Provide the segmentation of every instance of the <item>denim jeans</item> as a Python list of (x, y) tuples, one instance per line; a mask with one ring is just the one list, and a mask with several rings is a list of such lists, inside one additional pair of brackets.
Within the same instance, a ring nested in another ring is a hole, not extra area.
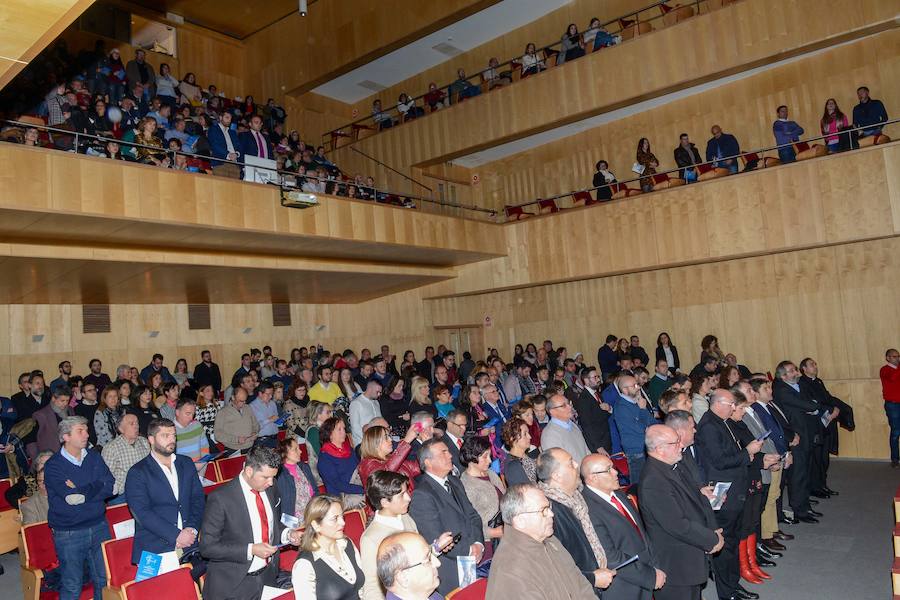
[(785, 164), (797, 161), (796, 160), (796, 153), (792, 147), (786, 146), (778, 149), (779, 158), (781, 162)]
[(885, 402), (884, 407), (890, 428), (890, 436), (889, 440), (891, 461), (896, 462), (900, 461), (900, 449), (898, 449), (898, 441), (900, 441), (900, 403), (890, 402)]
[(629, 480), (632, 485), (637, 485), (640, 481), (641, 472), (646, 460), (644, 453), (638, 454), (626, 454), (629, 471)]
[(85, 562), (87, 564), (91, 579), (94, 585), (94, 600), (102, 600), (102, 591), (106, 584), (105, 568), (101, 548), (102, 542), (111, 538), (108, 523), (104, 520), (96, 525), (84, 529), (70, 530), (53, 530), (54, 543), (60, 565), (59, 569), (61, 577), (59, 600), (78, 600), (81, 593)]

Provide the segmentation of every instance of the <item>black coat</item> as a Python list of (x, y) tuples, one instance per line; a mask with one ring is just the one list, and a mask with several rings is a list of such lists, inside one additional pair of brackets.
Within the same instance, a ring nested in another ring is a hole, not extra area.
[(612, 187), (608, 187), (607, 183), (610, 185), (618, 181), (614, 178), (612, 182), (607, 182), (603, 174), (599, 172), (596, 172), (593, 177), (592, 184), (594, 188), (598, 188), (596, 191), (596, 197), (597, 201), (607, 201), (612, 199), (613, 193)]
[(633, 346), (629, 348), (629, 352), (632, 357), (640, 359), (645, 367), (652, 371), (653, 369), (649, 367), (649, 357), (644, 348), (640, 346), (635, 347)]
[[(674, 150), (674, 159), (678, 167), (685, 167), (697, 164), (702, 162), (699, 152), (692, 142), (690, 145), (690, 152), (680, 145)], [(684, 179), (684, 168), (679, 173), (680, 178)]]
[[(674, 373), (676, 369), (680, 369), (680, 361), (677, 349), (677, 347), (671, 344), (669, 347), (673, 357), (675, 364), (673, 365), (669, 365), (670, 372)], [(655, 357), (657, 361), (662, 359), (666, 359), (666, 355), (664, 350), (662, 346), (657, 346), (655, 353)]]
[(594, 573), (599, 567), (587, 537), (580, 523), (572, 511), (567, 507), (554, 500), (549, 500), (553, 513), (553, 525), (554, 535), (571, 555), (576, 565), (594, 589), (596, 596), (600, 597), (601, 590), (594, 586)]
[(839, 398), (832, 395), (820, 378), (814, 380), (805, 376), (801, 376), (800, 383), (801, 389), (816, 400), (820, 405), (831, 408), (838, 408), (840, 412), (836, 420), (832, 421), (827, 429), (830, 437), (827, 441), (829, 445), (828, 451), (832, 454), (838, 454), (839, 449), (837, 428), (838, 424), (851, 432), (855, 427), (855, 421), (852, 407)]
[(685, 476), (690, 483), (698, 489), (707, 485), (708, 481), (702, 467), (699, 462), (696, 446), (692, 445), (682, 452), (682, 460), (679, 466), (679, 470), (683, 476)]
[(602, 447), (608, 452), (612, 452), (612, 445), (609, 419), (611, 415), (600, 407), (601, 398), (598, 391), (596, 400), (585, 388), (575, 399), (574, 406), (578, 414), (579, 424), (588, 447), (591, 452), (596, 452), (598, 448)]
[(636, 508), (623, 493), (614, 492), (615, 496), (632, 515), (640, 532), (636, 531), (633, 525), (608, 502), (590, 489), (586, 487), (583, 492), (593, 526), (606, 553), (610, 567), (616, 566), (637, 554), (640, 559), (618, 571), (611, 584), (602, 594), (603, 600), (651, 600), (656, 580), (656, 571), (657, 563), (646, 531)]
[(720, 511), (740, 511), (746, 499), (749, 483), (748, 468), (752, 461), (740, 443), (736, 431), (731, 422), (727, 423), (711, 410), (705, 413), (698, 424), (695, 440), (695, 446), (708, 479), (717, 482), (732, 482)]
[(438, 590), (443, 596), (457, 587), (459, 582), (457, 571), (456, 556), (468, 556), (471, 544), (484, 543), (481, 518), (467, 498), (464, 487), (458, 478), (451, 476), (447, 479), (453, 491), (452, 496), (426, 472), (416, 478), (415, 491), (409, 509), (409, 514), (417, 524), (419, 533), (427, 540), (435, 540), (446, 531), (461, 535), (460, 541), (448, 552), (440, 556), (439, 576), (441, 581)]
[(198, 390), (206, 385), (211, 385), (217, 394), (222, 388), (222, 380), (220, 371), (218, 365), (212, 362), (207, 366), (203, 361), (194, 367), (193, 376), (194, 385)]
[(773, 384), (773, 401), (785, 414), (794, 432), (800, 435), (800, 449), (808, 449), (817, 441), (821, 444), (821, 432), (823, 428), (818, 415), (828, 410), (810, 397), (801, 386), (799, 393), (781, 379), (776, 379)]
[(434, 362), (429, 360), (427, 358), (415, 364), (415, 368), (416, 372), (419, 376), (424, 377), (429, 383), (433, 381), (433, 372), (435, 368)]
[(692, 586), (701, 585), (709, 579), (709, 568), (707, 552), (717, 544), (719, 538), (715, 532), (718, 526), (708, 499), (701, 495), (698, 489), (693, 488), (677, 473), (678, 465), (669, 465), (649, 456), (641, 474), (639, 500), (641, 514), (660, 569), (667, 573), (667, 583), (676, 586)]

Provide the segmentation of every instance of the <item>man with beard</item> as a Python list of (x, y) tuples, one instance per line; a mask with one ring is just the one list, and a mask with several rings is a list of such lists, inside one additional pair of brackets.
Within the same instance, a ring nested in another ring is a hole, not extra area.
[[(125, 486), (125, 493), (129, 507), (135, 519), (135, 529), (132, 556), (132, 562), (137, 565), (144, 550), (155, 554), (180, 550), (184, 555), (196, 551), (205, 503), (205, 496), (193, 462), (190, 458), (175, 454), (176, 444), (176, 425), (168, 419), (153, 419), (148, 426), (148, 439), (150, 443), (150, 454), (132, 467), (129, 471)], [(192, 575), (197, 579), (206, 570), (197, 555), (192, 561)]]

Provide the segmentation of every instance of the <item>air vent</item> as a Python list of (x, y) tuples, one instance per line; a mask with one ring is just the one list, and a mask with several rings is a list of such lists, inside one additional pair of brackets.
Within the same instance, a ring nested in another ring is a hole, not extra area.
[(450, 57), (456, 56), (463, 53), (464, 51), (450, 44), (446, 43), (441, 43), (431, 47), (432, 49), (440, 53)]
[(101, 305), (83, 305), (82, 309), (83, 329), (83, 333), (107, 333), (111, 332), (109, 304)]
[(207, 304), (188, 304), (188, 324), (189, 330), (211, 330), (210, 306)]
[(273, 326), (277, 327), (286, 326), (291, 326), (291, 320), (290, 305), (285, 303), (272, 303)]
[(385, 86), (380, 84), (369, 80), (365, 80), (357, 83), (359, 86), (372, 91), (381, 91), (387, 88)]

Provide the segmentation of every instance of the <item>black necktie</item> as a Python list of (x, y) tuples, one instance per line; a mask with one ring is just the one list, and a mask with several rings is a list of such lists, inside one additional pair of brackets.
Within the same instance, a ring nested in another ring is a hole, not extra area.
[(443, 486), (450, 495), (453, 496), (453, 493), (450, 485), (448, 480), (445, 479)]

